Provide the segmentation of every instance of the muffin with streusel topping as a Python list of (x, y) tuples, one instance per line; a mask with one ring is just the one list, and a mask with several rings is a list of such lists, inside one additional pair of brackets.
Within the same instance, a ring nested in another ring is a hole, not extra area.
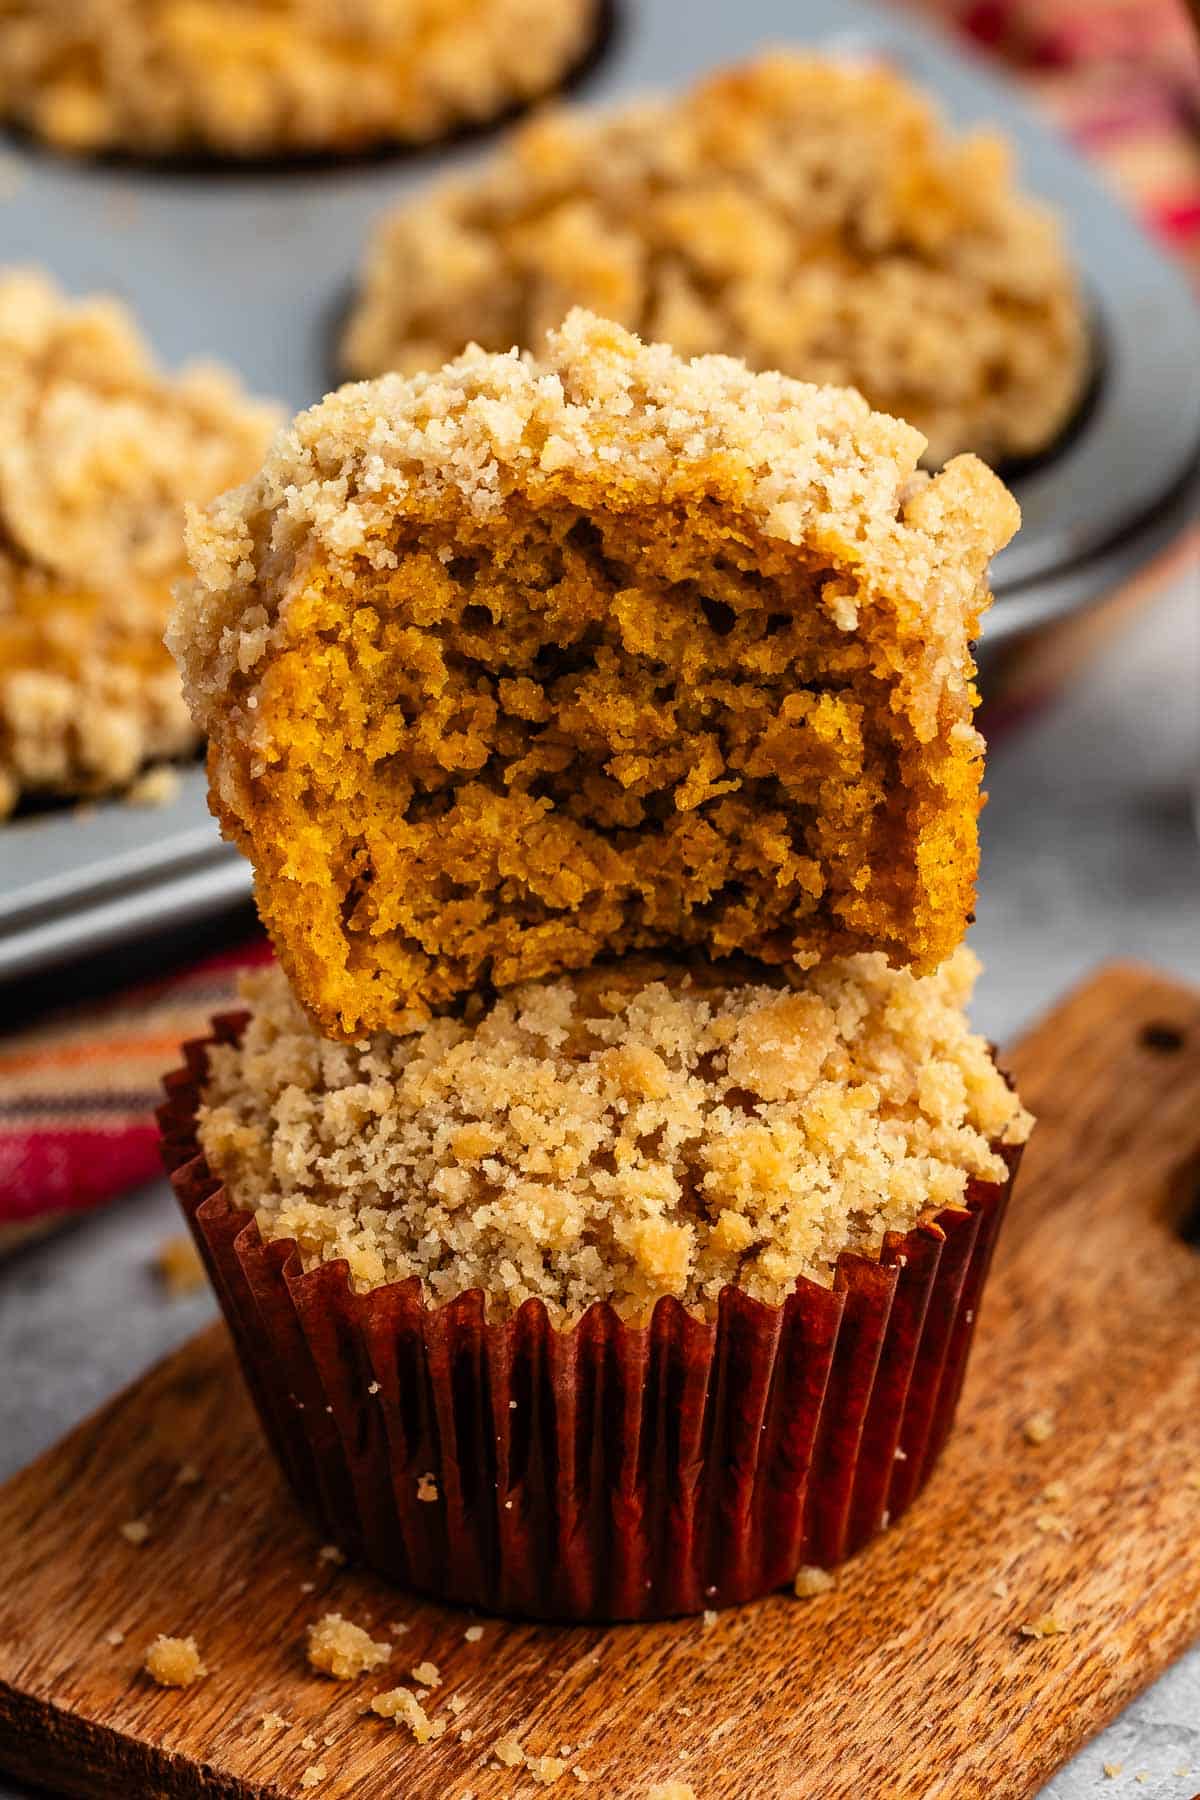
[(230, 374), (200, 365), (171, 378), (156, 367), (125, 308), (105, 298), (70, 299), (38, 271), (0, 272), (0, 819), (24, 798), (89, 796), (123, 789), (149, 763), (193, 752), (200, 740), (182, 695), (178, 673), (162, 642), (174, 582), (184, 571), (184, 512), (188, 502), (203, 502), (249, 474), (265, 450), (277, 417), (273, 408), (250, 400)]
[(354, 376), (434, 368), (471, 341), (491, 350), (536, 346), (572, 305), (584, 305), (686, 355), (721, 352), (807, 380), (855, 386), (878, 410), (907, 419), (925, 435), (930, 467), (966, 449), (994, 462), (1041, 453), (1056, 440), (1079, 404), (1090, 364), (1086, 311), (1059, 221), (1016, 183), (1011, 146), (996, 132), (951, 133), (928, 100), (896, 68), (777, 50), (708, 76), (687, 90), (598, 112), (561, 107), (527, 124), (480, 167), (404, 199), (383, 219), (371, 243), (343, 345), (343, 365)]
[(540, 360), (472, 351), (433, 377), (393, 378), (336, 394), (279, 438), (259, 477), (193, 521), (194, 582), (182, 592), (171, 636), (209, 746), (213, 806), (256, 863), (258, 901), (281, 954), (171, 1082), (163, 1132), (177, 1193), (211, 1269), (267, 1429), (297, 1491), (330, 1537), (408, 1585), (480, 1607), (544, 1617), (641, 1619), (743, 1600), (849, 1554), (902, 1512), (927, 1476), (951, 1422), (993, 1242), (1030, 1120), (964, 1016), (975, 964), (959, 943), (973, 894), (982, 745), (973, 727), (970, 642), (986, 598), (986, 559), (1017, 522), (1011, 496), (973, 457), (923, 476), (920, 435), (851, 394), (754, 374), (726, 358), (683, 359), (589, 315), (573, 314)]
[[(975, 965), (964, 949), (923, 979), (871, 952), (800, 971), (632, 958), (517, 989), (399, 1036), (381, 1033), (350, 1046), (320, 1037), (277, 966), (245, 980), (246, 1014), (198, 1052), (163, 1115), (177, 1189), (226, 1300), (270, 1433), (323, 1532), (406, 1584), (490, 1609), (548, 1616), (649, 1617), (741, 1600), (790, 1580), (799, 1566), (838, 1561), (902, 1511), (928, 1474), (950, 1421), (988, 1260), (1029, 1118), (962, 1013)], [(685, 1413), (662, 1441), (664, 1405)]]
[(481, 125), (558, 87), (591, 48), (603, 22), (598, 0), (55, 0), (6, 0), (0, 11), (0, 113), (63, 151), (84, 155), (118, 151), (158, 157), (194, 154), (244, 158), (351, 152), (392, 144), (426, 142), (467, 126)]

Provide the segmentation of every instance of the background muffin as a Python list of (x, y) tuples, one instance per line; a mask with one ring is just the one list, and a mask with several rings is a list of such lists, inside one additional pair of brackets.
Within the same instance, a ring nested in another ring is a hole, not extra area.
[(1014, 187), (1007, 144), (991, 133), (952, 139), (924, 98), (892, 71), (777, 52), (711, 78), (681, 96), (596, 115), (561, 110), (529, 125), (482, 169), (400, 205), (377, 232), (344, 345), (345, 366), (356, 375), (434, 367), (472, 340), (492, 350), (534, 345), (578, 302), (686, 355), (717, 351), (809, 380), (857, 386), (878, 409), (908, 419), (926, 435), (931, 465), (967, 448), (992, 461), (1039, 451), (1055, 438), (1073, 411), (1085, 379), (1086, 331), (1078, 289), (1054, 220)]
[(254, 481), (194, 520), (189, 543), (198, 578), (183, 590), (170, 634), (199, 726), (209, 735), (213, 808), (255, 864), (257, 902), (303, 1003), (327, 1033), (353, 1038), (484, 988), (589, 965), (597, 955), (688, 944), (716, 957), (744, 952), (771, 963), (869, 948), (929, 970), (958, 943), (973, 904), (983, 743), (974, 729), (971, 643), (986, 604), (988, 558), (1015, 530), (1018, 509), (1003, 485), (975, 458), (958, 459), (933, 479), (916, 474), (921, 436), (846, 390), (812, 388), (717, 357), (688, 362), (579, 312), (549, 338), (543, 361), (472, 352), (433, 376), (350, 387), (298, 418)]
[(69, 300), (39, 273), (0, 274), (0, 816), (10, 811), (24, 794), (90, 795), (123, 786), (150, 760), (182, 754), (198, 742), (171, 659), (162, 642), (174, 580), (184, 571), (183, 518), (187, 502), (205, 500), (246, 475), (262, 456), (277, 418), (272, 408), (250, 401), (231, 377), (212, 367), (197, 367), (171, 379), (156, 369), (127, 312), (109, 299)]
[(595, 0), (74, 0), (7, 0), (0, 12), (0, 111), (62, 149), (85, 152), (121, 150), (160, 154), (197, 150), (240, 157), (311, 151), (349, 151), (388, 141), (421, 140), (491, 118), (555, 85), (587, 48), (599, 21)]

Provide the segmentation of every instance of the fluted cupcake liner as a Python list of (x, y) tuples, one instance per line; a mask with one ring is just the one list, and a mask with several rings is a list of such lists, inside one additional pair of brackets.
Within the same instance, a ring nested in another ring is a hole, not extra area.
[(963, 1204), (886, 1240), (878, 1261), (844, 1252), (831, 1289), (803, 1279), (780, 1307), (725, 1287), (713, 1321), (697, 1319), (672, 1297), (658, 1301), (648, 1325), (625, 1325), (610, 1305), (595, 1303), (572, 1328), (555, 1327), (541, 1301), (528, 1300), (511, 1319), (489, 1324), (481, 1291), (429, 1307), (416, 1279), (356, 1294), (341, 1260), (304, 1271), (294, 1241), (263, 1243), (252, 1213), (235, 1208), (198, 1147), (195, 1115), (213, 1041), (236, 1041), (245, 1015), (215, 1019), (213, 1037), (185, 1046), (186, 1067), (167, 1078), (168, 1101), (159, 1111), (166, 1168), (220, 1298), (262, 1423), (297, 1496), (320, 1530), (354, 1556), (414, 1591), (489, 1611), (547, 1619), (634, 1620), (684, 1614), (747, 1600), (788, 1583), (803, 1564), (836, 1565), (898, 1518), (924, 1485), (954, 1419), (982, 1289), (1021, 1152), (1005, 1149), (1006, 1183), (970, 1182)]

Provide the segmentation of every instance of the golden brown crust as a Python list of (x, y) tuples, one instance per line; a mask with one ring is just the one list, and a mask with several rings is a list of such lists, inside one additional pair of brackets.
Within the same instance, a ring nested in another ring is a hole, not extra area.
[(317, 151), (350, 151), (389, 141), (419, 141), (490, 119), (555, 87), (585, 51), (598, 22), (595, 0), (54, 0), (6, 0), (0, 11), (0, 111), (63, 150), (91, 153), (117, 149), (157, 155), (196, 150), (241, 157)]
[(207, 499), (247, 473), (264, 451), (276, 414), (251, 402), (228, 376), (213, 368), (194, 368), (171, 380), (157, 370), (125, 309), (106, 299), (69, 300), (37, 272), (0, 273), (0, 818), (28, 791), (83, 795), (123, 786), (149, 761), (186, 752), (198, 741), (162, 636), (170, 609), (172, 583), (183, 569), (183, 514), (186, 501)]
[(266, 1240), (296, 1238), (307, 1266), (344, 1255), (358, 1291), (417, 1275), (437, 1303), (479, 1286), (498, 1315), (536, 1295), (559, 1316), (576, 1317), (597, 1299), (640, 1317), (665, 1293), (709, 1310), (729, 1281), (775, 1305), (802, 1275), (828, 1284), (842, 1250), (877, 1254), (887, 1230), (907, 1231), (924, 1213), (962, 1202), (967, 1178), (1005, 1179), (995, 1144), (1023, 1142), (1031, 1122), (962, 1013), (977, 965), (965, 949), (923, 980), (869, 955), (828, 962), (805, 974), (631, 957), (558, 982), (528, 984), (465, 1019), (439, 1019), (403, 1038), (383, 1034), (351, 1048), (318, 1037), (276, 967), (244, 982), (252, 1017), (238, 1044), (214, 1047), (200, 1119), (200, 1144), (235, 1205), (254, 1212)]
[(1016, 527), (1017, 509), (1001, 483), (973, 458), (958, 459), (933, 481), (914, 474), (922, 440), (848, 391), (807, 387), (718, 357), (685, 361), (581, 313), (550, 337), (544, 362), (472, 352), (436, 375), (348, 388), (294, 422), (255, 481), (191, 521), (195, 582), (182, 592), (170, 635), (198, 724), (209, 733), (212, 804), (256, 864), (258, 904), (305, 1006), (332, 1035), (397, 1027), (491, 981), (500, 986), (589, 964), (596, 955), (681, 942), (773, 960), (870, 948), (930, 969), (958, 943), (973, 902), (982, 742), (972, 728), (971, 643), (986, 601), (986, 560)]
[(435, 367), (472, 340), (491, 350), (537, 346), (573, 305), (582, 304), (686, 355), (721, 351), (807, 380), (858, 386), (875, 408), (910, 420), (927, 436), (932, 467), (967, 449), (990, 461), (1040, 451), (1062, 430), (1082, 390), (1088, 346), (1080, 295), (1054, 220), (1013, 186), (1008, 147), (993, 134), (951, 139), (924, 98), (892, 71), (777, 52), (712, 77), (677, 98), (628, 106), (606, 115), (561, 110), (528, 125), (479, 170), (405, 202), (383, 223), (372, 246), (343, 352), (349, 374)]

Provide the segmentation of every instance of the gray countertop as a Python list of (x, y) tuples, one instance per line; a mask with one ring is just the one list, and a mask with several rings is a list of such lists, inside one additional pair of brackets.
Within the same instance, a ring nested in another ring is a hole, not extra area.
[[(1180, 583), (1104, 654), (1069, 696), (998, 746), (991, 759), (981, 903), (972, 941), (987, 965), (973, 1013), (980, 1028), (1003, 1043), (1095, 964), (1112, 956), (1139, 957), (1200, 983), (1200, 859), (1195, 810), (1200, 767), (1200, 630), (1197, 583)], [(206, 1296), (167, 1302), (150, 1271), (153, 1249), (179, 1226), (168, 1191), (160, 1184), (20, 1256), (0, 1273), (0, 1478), (17, 1469), (123, 1384), (205, 1323), (214, 1310)], [(1200, 1647), (1182, 1661), (1051, 1783), (1042, 1800), (1086, 1800), (1095, 1795), (1156, 1800), (1193, 1800), (1200, 1789)], [(0, 1800), (24, 1793), (0, 1780)], [(1119, 1777), (1105, 1778), (1104, 1763), (1124, 1765)]]

